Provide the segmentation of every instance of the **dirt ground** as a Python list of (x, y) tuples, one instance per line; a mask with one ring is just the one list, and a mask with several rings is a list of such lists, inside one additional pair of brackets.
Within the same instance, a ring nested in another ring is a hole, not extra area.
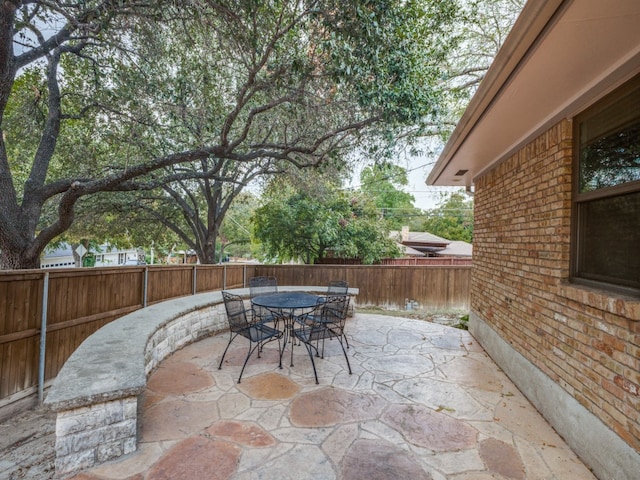
[(0, 478), (10, 480), (24, 479), (43, 480), (54, 479), (55, 413), (39, 409), (32, 409), (0, 422)]
[(466, 325), (468, 317), (466, 314), (453, 312), (433, 312), (420, 309), (410, 310), (388, 310), (377, 307), (370, 307), (364, 308), (358, 307), (357, 312), (407, 318), (418, 319), (453, 327), (466, 329)]
[[(0, 421), (0, 479), (13, 480), (23, 479), (36, 480), (49, 480), (54, 478), (55, 415), (56, 413), (37, 408), (26, 411), (4, 420)], [(431, 313), (418, 310), (406, 311), (394, 311), (377, 308), (359, 309), (357, 312), (389, 315), (399, 317), (419, 319), (450, 326), (457, 326), (464, 325), (462, 314), (444, 313)]]

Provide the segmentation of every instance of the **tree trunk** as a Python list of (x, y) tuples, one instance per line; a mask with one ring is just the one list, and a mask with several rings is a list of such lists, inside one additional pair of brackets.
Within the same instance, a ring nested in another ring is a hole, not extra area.
[(201, 264), (216, 264), (216, 257), (215, 252), (216, 246), (216, 242), (207, 242), (204, 246), (200, 255), (199, 254), (199, 259)]
[(0, 253), (0, 270), (14, 270), (35, 269), (39, 269), (41, 260), (39, 255), (34, 257), (7, 249), (3, 249)]

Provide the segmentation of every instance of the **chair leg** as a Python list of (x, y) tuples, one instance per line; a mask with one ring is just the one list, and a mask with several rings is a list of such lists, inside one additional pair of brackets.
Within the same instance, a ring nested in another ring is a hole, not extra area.
[(316, 368), (314, 358), (313, 360), (312, 346), (305, 342), (303, 342), (308, 351), (309, 357), (311, 361), (314, 372), (315, 380), (316, 380), (316, 384), (319, 384), (319, 382)]
[(282, 358), (284, 351), (284, 345), (281, 345), (281, 343), (282, 333), (281, 335), (277, 337), (278, 343), (279, 363), (279, 368), (282, 369)]
[(230, 339), (224, 351), (220, 361), (218, 369), (220, 370), (222, 366), (223, 361), (225, 357), (229, 347), (237, 335), (230, 334)]
[(349, 374), (352, 374), (352, 372), (349, 360), (345, 349), (343, 343), (340, 338), (339, 336), (338, 339), (338, 340), (341, 346), (347, 363), (348, 367)]
[(239, 376), (238, 381), (237, 383), (241, 383), (241, 378), (243, 374), (245, 368), (247, 364), (249, 359), (254, 351), (255, 351), (257, 347), (259, 349), (260, 344), (259, 342), (254, 346), (253, 347), (251, 341), (250, 344), (250, 348), (246, 358), (245, 359), (244, 363)]

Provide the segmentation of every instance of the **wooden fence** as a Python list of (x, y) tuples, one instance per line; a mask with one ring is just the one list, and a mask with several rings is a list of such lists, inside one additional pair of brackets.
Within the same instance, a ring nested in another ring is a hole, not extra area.
[(472, 266), (472, 258), (452, 257), (411, 257), (409, 258), (403, 258), (383, 259), (381, 263), (383, 265), (391, 265), (398, 266), (402, 265), (423, 266), (444, 266), (448, 265), (457, 266)]
[(470, 275), (471, 266), (430, 266), (426, 267), (366, 265), (261, 265), (255, 271), (260, 275), (274, 275), (281, 285), (324, 285), (333, 279), (346, 279), (350, 286), (358, 288), (357, 306), (376, 306), (392, 309), (404, 309), (407, 302), (412, 300), (423, 308), (432, 311), (469, 310)]
[(331, 279), (346, 279), (352, 287), (359, 287), (358, 306), (377, 306), (388, 308), (403, 309), (408, 301), (431, 311), (467, 311), (469, 307), (470, 266), (374, 266), (352, 265), (212, 265), (140, 266), (0, 272), (0, 408), (39, 392), (41, 398), (44, 385), (56, 376), (62, 365), (83, 340), (104, 325), (126, 314), (151, 304), (186, 295), (246, 286), (250, 277), (258, 275), (275, 275), (280, 285), (326, 285)]

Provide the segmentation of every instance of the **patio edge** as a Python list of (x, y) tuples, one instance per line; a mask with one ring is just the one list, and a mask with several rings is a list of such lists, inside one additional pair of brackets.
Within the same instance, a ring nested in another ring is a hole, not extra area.
[(562, 388), (538, 368), (531, 363), (508, 343), (478, 315), (472, 311), (469, 320), (469, 331), (494, 361), (505, 373), (582, 460), (590, 467), (598, 478), (609, 478), (618, 480), (635, 479), (640, 468), (640, 455), (625, 442), (599, 419), (580, 404)]

